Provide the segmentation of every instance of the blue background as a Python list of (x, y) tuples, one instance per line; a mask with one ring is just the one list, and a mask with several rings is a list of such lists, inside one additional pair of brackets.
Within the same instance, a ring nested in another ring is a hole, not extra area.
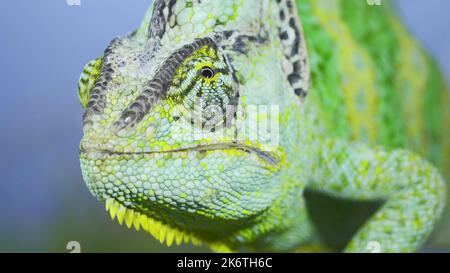
[[(165, 248), (143, 232), (128, 231), (123, 227), (112, 223), (104, 211), (104, 207), (90, 195), (81, 177), (78, 158), (78, 143), (82, 136), (81, 121), (82, 111), (77, 95), (77, 81), (84, 64), (100, 55), (113, 37), (126, 34), (138, 26), (151, 0), (81, 0), (81, 6), (69, 6), (65, 0), (3, 0), (0, 4), (0, 137), (0, 252), (13, 251), (47, 251), (64, 252), (68, 241), (79, 240), (83, 251), (203, 251), (207, 249), (188, 246)], [(450, 0), (399, 0), (399, 11), (412, 31), (439, 61), (450, 79)]]

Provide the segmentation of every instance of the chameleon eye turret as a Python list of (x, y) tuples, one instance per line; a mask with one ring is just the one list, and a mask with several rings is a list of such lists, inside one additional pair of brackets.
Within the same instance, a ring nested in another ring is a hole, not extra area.
[[(83, 117), (84, 135), (80, 145), (80, 161), (83, 178), (92, 194), (105, 205), (111, 217), (127, 227), (146, 231), (162, 243), (169, 245), (189, 242), (207, 244), (215, 251), (325, 251), (368, 252), (375, 243), (382, 252), (416, 252), (430, 236), (444, 211), (447, 197), (444, 179), (450, 178), (450, 102), (448, 90), (436, 65), (404, 28), (391, 5), (371, 6), (362, 1), (332, 0), (261, 0), (227, 1), (155, 0), (138, 29), (130, 34), (113, 40), (101, 57), (87, 64), (79, 80), (79, 97), (85, 112)], [(438, 230), (432, 240), (445, 236), (445, 231)], [(357, 222), (355, 210), (367, 220)], [(338, 235), (330, 226), (343, 233)], [(377, 201), (377, 208), (370, 202)]]

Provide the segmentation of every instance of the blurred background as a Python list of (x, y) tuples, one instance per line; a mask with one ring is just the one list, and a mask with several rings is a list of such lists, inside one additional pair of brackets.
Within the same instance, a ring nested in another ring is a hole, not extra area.
[[(91, 196), (82, 179), (78, 159), (78, 144), (82, 134), (81, 121), (82, 111), (77, 94), (77, 83), (79, 75), (85, 63), (101, 54), (112, 38), (128, 33), (138, 26), (151, 0), (81, 0), (81, 6), (69, 6), (66, 0), (37, 1), (33, 0), (2, 0), (0, 4), (0, 138), (0, 252), (67, 252), (66, 245), (69, 241), (79, 241), (82, 252), (168, 252), (207, 251), (207, 248), (188, 245), (168, 248), (161, 245), (144, 232), (129, 230), (111, 221), (102, 204)], [(450, 74), (450, 0), (397, 0), (398, 10), (411, 31), (440, 63), (449, 80)]]

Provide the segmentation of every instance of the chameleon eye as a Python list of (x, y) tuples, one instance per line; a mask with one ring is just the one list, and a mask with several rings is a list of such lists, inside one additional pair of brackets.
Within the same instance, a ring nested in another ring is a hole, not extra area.
[(203, 77), (207, 78), (211, 79), (210, 78), (214, 77), (215, 73), (213, 69), (209, 67), (204, 67), (203, 69), (202, 67), (201, 73)]

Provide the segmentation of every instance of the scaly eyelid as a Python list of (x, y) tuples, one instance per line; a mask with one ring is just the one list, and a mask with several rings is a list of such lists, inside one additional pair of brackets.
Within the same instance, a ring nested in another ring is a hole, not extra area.
[(213, 69), (213, 70), (215, 69), (214, 62), (212, 61), (201, 61), (203, 62), (199, 62), (195, 64), (194, 69), (198, 70), (196, 71), (200, 71), (205, 67), (209, 67)]

